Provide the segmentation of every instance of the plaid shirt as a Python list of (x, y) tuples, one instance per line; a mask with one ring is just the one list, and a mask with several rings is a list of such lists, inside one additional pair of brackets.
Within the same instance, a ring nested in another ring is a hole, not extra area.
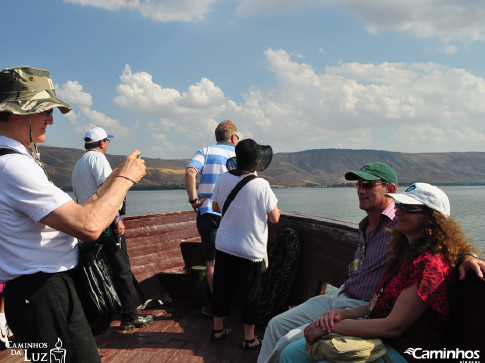
[(391, 203), (382, 213), (379, 217), (378, 222), (375, 228), (371, 230), (366, 240), (365, 232), (369, 222), (368, 217), (365, 217), (359, 224), (360, 244), (353, 258), (359, 260), (359, 265), (358, 270), (352, 273), (345, 283), (345, 291), (349, 293), (357, 296), (366, 301), (371, 300), (388, 267), (391, 256), (389, 245), (391, 237), (391, 229), (394, 223), (395, 212), (394, 203)]

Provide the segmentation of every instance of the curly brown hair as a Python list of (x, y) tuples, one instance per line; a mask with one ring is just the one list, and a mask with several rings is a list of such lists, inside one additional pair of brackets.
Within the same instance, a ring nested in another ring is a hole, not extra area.
[(426, 223), (423, 236), (413, 244), (410, 244), (405, 236), (400, 232), (395, 229), (392, 230), (391, 249), (394, 256), (391, 265), (398, 263), (404, 265), (409, 264), (418, 256), (426, 252), (434, 254), (438, 253), (442, 253), (444, 258), (452, 269), (458, 265), (467, 252), (479, 253), (477, 251), (467, 238), (465, 233), (462, 228), (453, 218), (447, 217), (436, 211), (426, 207)]

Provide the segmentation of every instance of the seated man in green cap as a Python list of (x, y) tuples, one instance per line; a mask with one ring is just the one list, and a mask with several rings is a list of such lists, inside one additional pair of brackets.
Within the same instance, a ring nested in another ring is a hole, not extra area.
[[(391, 257), (389, 246), (391, 238), (391, 229), (395, 215), (394, 201), (391, 197), (386, 196), (386, 193), (396, 193), (397, 183), (397, 178), (393, 169), (386, 164), (375, 162), (363, 166), (360, 170), (347, 172), (344, 178), (348, 180), (355, 180), (360, 209), (364, 210), (367, 215), (359, 224), (360, 243), (354, 256), (354, 260), (349, 266), (349, 277), (334, 296), (321, 295), (311, 298), (304, 303), (274, 317), (268, 324), (266, 328), (261, 351), (258, 357), (258, 363), (267, 362), (279, 362), (280, 355), (283, 349), (292, 342), (304, 338), (304, 328), (329, 310), (349, 309), (368, 304), (379, 284), (386, 270)], [(485, 262), (471, 256), (465, 256), (460, 273), (464, 277), (464, 264), (467, 269), (472, 269), (481, 275), (480, 269), (485, 270)]]
[(6, 283), (4, 294), (6, 315), (9, 325), (15, 336), (17, 345), (28, 347), (24, 349), (26, 357), (32, 360), (48, 356), (50, 349), (65, 348), (65, 362), (100, 362), (99, 354), (74, 286), (74, 269), (78, 263), (77, 238), (88, 241), (96, 240), (103, 230), (113, 221), (128, 190), (146, 175), (144, 160), (138, 159), (139, 151), (133, 151), (119, 167), (92, 196), (81, 204), (75, 203), (70, 196), (51, 183), (38, 156), (36, 143), (46, 141), (46, 127), (53, 124), (53, 111), (56, 107), (63, 113), (69, 112), (72, 107), (57, 98), (49, 71), (23, 66), (4, 69), (0, 73), (0, 185), (0, 274), (0, 283)]

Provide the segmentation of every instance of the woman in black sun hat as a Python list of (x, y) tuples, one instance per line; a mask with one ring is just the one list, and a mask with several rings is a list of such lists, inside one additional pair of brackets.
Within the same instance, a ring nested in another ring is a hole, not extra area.
[(239, 142), (235, 149), (236, 157), (228, 159), (226, 164), (228, 171), (219, 177), (214, 189), (213, 198), (213, 209), (222, 213), (223, 217), (216, 237), (216, 257), (212, 311), (214, 326), (211, 336), (212, 341), (218, 340), (227, 336), (231, 331), (223, 326), (223, 318), (229, 314), (231, 296), (236, 286), (240, 289), (242, 301), (242, 315), (244, 330), (243, 348), (247, 350), (258, 349), (261, 345), (261, 339), (254, 335), (258, 304), (257, 298), (262, 271), (265, 265), (264, 259), (266, 252), (268, 233), (268, 221), (275, 223), (279, 222), (280, 212), (277, 205), (277, 199), (266, 180), (256, 176), (256, 171), (264, 171), (269, 165), (272, 158), (272, 150), (270, 146), (258, 145), (253, 139), (247, 139)]

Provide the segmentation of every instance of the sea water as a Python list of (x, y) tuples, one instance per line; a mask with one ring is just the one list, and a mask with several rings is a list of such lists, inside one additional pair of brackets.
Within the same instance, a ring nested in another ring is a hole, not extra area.
[[(297, 212), (312, 216), (324, 217), (353, 223), (357, 223), (365, 216), (365, 212), (359, 209), (356, 190), (352, 188), (290, 188), (286, 189), (273, 189), (278, 199), (278, 206), (283, 211)], [(459, 222), (472, 240), (476, 243), (478, 249), (485, 253), (485, 225), (483, 216), (485, 209), (485, 186), (448, 186), (440, 188), (449, 196), (451, 207), (451, 216)], [(151, 214), (187, 210), (192, 209), (187, 200), (187, 194), (185, 190), (158, 190), (156, 191), (129, 191), (127, 197), (127, 215)], [(399, 187), (398, 192), (402, 191)]]

